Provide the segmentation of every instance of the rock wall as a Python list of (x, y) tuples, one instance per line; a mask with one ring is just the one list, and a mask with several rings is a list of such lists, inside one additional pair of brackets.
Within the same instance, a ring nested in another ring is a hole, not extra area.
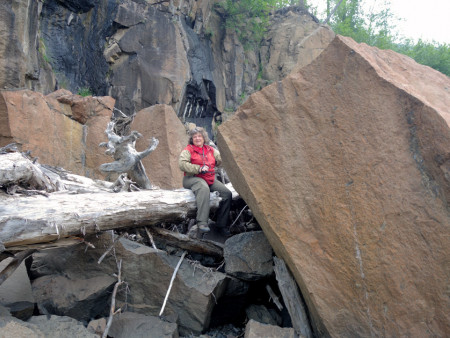
[(39, 46), (38, 31), (39, 20), (38, 19), (41, 11), (42, 3), (37, 1), (29, 0), (15, 0), (11, 1), (3, 1), (0, 5), (0, 89), (23, 88), (27, 88), (35, 90), (40, 90), (46, 84), (45, 70), (39, 63), (40, 59), (37, 51)]
[(388, 336), (412, 336), (417, 337), (446, 336), (450, 334), (448, 283), (449, 278), (448, 259), (450, 252), (449, 211), (450, 113), (449, 78), (431, 68), (419, 65), (409, 58), (390, 51), (384, 51), (338, 36), (319, 57), (299, 71), (251, 96), (230, 120), (219, 127), (219, 145), (227, 172), (235, 188), (248, 204), (278, 256), (284, 258), (294, 275), (306, 301), (318, 336), (349, 337)]
[(302, 8), (296, 7), (274, 13), (271, 17), (271, 26), (260, 50), (245, 50), (232, 30), (225, 30), (223, 14), (214, 5), (214, 0), (165, 1), (109, 0), (75, 2), (71, 0), (48, 0), (43, 3), (29, 0), (3, 4), (0, 19), (2, 41), (8, 42), (0, 45), (0, 65), (4, 71), (0, 77), (0, 88), (28, 88), (47, 94), (57, 89), (67, 89), (74, 93), (88, 91), (97, 96), (111, 95), (116, 101), (116, 107), (130, 115), (154, 104), (167, 104), (172, 106), (180, 119), (205, 127), (210, 131), (213, 116), (218, 113), (232, 112), (253, 92), (274, 81), (280, 80), (292, 70), (308, 63), (324, 49), (334, 35), (328, 28), (320, 27), (313, 17)]

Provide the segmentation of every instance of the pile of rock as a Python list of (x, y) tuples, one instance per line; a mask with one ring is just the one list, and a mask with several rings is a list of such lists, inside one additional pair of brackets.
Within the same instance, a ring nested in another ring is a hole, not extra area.
[[(69, 247), (43, 250), (34, 254), (0, 286), (0, 302), (5, 308), (1, 307), (0, 327), (13, 337), (26, 332), (34, 336), (53, 336), (64, 329), (65, 335), (90, 337), (100, 335), (105, 329), (111, 308), (111, 301), (115, 301), (115, 310), (121, 308), (121, 313), (115, 314), (107, 335), (114, 337), (155, 336), (162, 337), (195, 336), (205, 332), (227, 331), (228, 336), (242, 335), (245, 328), (247, 337), (256, 337), (261, 330), (281, 330), (279, 336), (294, 337), (294, 329), (279, 326), (290, 326), (290, 320), (285, 309), (279, 310), (273, 302), (269, 302), (270, 296), (265, 287), (278, 291), (273, 275), (273, 252), (262, 231), (245, 232), (228, 238), (223, 245), (223, 257), (202, 257), (203, 266), (197, 259), (198, 255), (188, 253), (177, 270), (182, 251), (166, 246), (165, 250), (155, 249), (138, 234), (118, 234), (111, 231), (87, 238), (83, 243)], [(123, 282), (115, 295), (113, 289), (118, 280), (119, 271)], [(170, 284), (172, 285), (165, 307), (162, 306)], [(2, 269), (9, 261), (3, 260)], [(175, 270), (176, 276), (171, 283)]]

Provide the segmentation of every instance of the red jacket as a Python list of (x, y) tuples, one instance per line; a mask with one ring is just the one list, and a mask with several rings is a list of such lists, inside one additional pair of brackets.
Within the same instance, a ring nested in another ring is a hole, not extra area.
[(205, 145), (201, 148), (194, 145), (189, 145), (184, 149), (189, 151), (191, 155), (191, 163), (196, 164), (201, 166), (206, 165), (209, 167), (209, 171), (204, 174), (197, 174), (194, 176), (202, 178), (206, 181), (208, 185), (213, 185), (215, 178), (215, 172), (214, 168), (216, 164), (216, 160), (214, 156), (214, 148), (210, 146)]

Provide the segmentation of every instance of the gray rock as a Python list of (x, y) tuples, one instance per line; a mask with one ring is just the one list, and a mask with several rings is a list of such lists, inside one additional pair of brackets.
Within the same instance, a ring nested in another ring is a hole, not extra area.
[(33, 325), (33, 326), (37, 332), (42, 332), (43, 335), (39, 337), (51, 338), (72, 337), (94, 338), (98, 338), (98, 335), (89, 332), (87, 328), (80, 322), (72, 318), (65, 316), (47, 316), (37, 316), (31, 317), (28, 321), (28, 323)]
[(245, 334), (244, 338), (262, 338), (260, 337), (269, 338), (296, 338), (298, 337), (295, 332), (293, 328), (283, 328), (273, 325), (263, 324), (253, 320), (250, 320), (246, 326)]
[(39, 278), (33, 281), (32, 285), (33, 293), (36, 299), (37, 305), (41, 313), (68, 316), (87, 323), (92, 318), (108, 314), (111, 292), (116, 279), (106, 275), (104, 276), (88, 277), (81, 276), (77, 278), (69, 278), (64, 276), (52, 275), (47, 275)]
[(251, 281), (260, 279), (269, 276), (273, 273), (273, 254), (272, 249), (263, 232), (261, 231), (254, 232), (242, 233), (229, 238), (225, 243), (224, 253), (225, 265), (225, 269), (226, 273), (241, 279)]
[[(26, 320), (32, 316), (34, 309), (35, 300), (32, 293), (31, 284), (29, 280), (24, 261), (22, 263), (7, 280), (0, 285), (0, 304), (6, 306), (13, 315), (19, 319)], [(11, 262), (12, 258), (7, 258), (0, 262), (0, 272)]]
[(164, 321), (157, 317), (151, 316), (147, 316), (136, 313), (126, 312), (114, 316), (113, 322), (107, 335), (116, 338), (146, 338), (150, 337), (167, 338), (179, 338), (177, 324)]
[(233, 277), (229, 276), (228, 277), (228, 281), (224, 296), (232, 296), (230, 297), (236, 296), (240, 296), (245, 295), (248, 291), (249, 287), (249, 283)]
[[(127, 293), (124, 288), (119, 289), (116, 299), (116, 308), (122, 307), (128, 311), (154, 316), (159, 315), (168, 287), (179, 258), (127, 239), (122, 238), (116, 242), (115, 251), (117, 259), (122, 259), (122, 279), (128, 284)], [(206, 329), (209, 325), (212, 311), (218, 299), (222, 296), (226, 286), (226, 275), (204, 267), (199, 264), (184, 260), (179, 269), (163, 314), (163, 318), (178, 315), (181, 334), (192, 332), (198, 333)], [(108, 234), (104, 234), (96, 238), (88, 239), (96, 248), (85, 251), (85, 247), (81, 246), (63, 250), (48, 250), (47, 254), (33, 255), (34, 261), (31, 268), (33, 275), (40, 276), (47, 275), (48, 280), (55, 280), (53, 273), (58, 274), (63, 270), (68, 279), (88, 280), (97, 276), (110, 276), (117, 271), (116, 260), (112, 254), (107, 255), (101, 263), (96, 263), (110, 245), (112, 237)], [(71, 291), (60, 290), (61, 296), (56, 296), (62, 303), (62, 298), (70, 295)], [(84, 311), (90, 311), (96, 305), (92, 303)], [(54, 265), (55, 271), (50, 271)], [(62, 262), (71, 262), (68, 265)]]
[(248, 318), (248, 319), (256, 321), (264, 324), (277, 325), (277, 321), (273, 318), (271, 314), (268, 310), (264, 305), (255, 305), (253, 304), (246, 308), (246, 314)]
[(89, 332), (83, 325), (83, 324), (70, 317), (48, 316), (40, 316), (32, 317), (26, 322), (11, 316), (4, 307), (0, 306), (0, 338), (49, 338), (72, 337), (94, 338), (98, 338), (98, 335)]

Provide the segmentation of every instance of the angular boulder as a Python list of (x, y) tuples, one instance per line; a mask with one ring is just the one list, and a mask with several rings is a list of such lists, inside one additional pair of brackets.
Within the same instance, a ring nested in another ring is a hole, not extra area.
[(42, 338), (45, 337), (53, 338), (62, 337), (79, 337), (94, 338), (99, 336), (89, 332), (80, 321), (79, 322), (72, 318), (64, 316), (38, 316), (32, 317), (26, 322), (11, 316), (7, 310), (0, 305), (0, 338), (13, 337)]
[(178, 159), (181, 152), (188, 142), (188, 138), (185, 128), (182, 123), (178, 118), (172, 107), (168, 105), (159, 104), (142, 110), (137, 113), (130, 127), (132, 130), (136, 130), (144, 136), (136, 141), (136, 148), (139, 152), (147, 148), (152, 137), (158, 138), (159, 142), (157, 148), (148, 156), (143, 159), (142, 162), (146, 170), (147, 175), (154, 186), (158, 186), (163, 189), (171, 189), (182, 188), (183, 173), (178, 166)]
[(115, 315), (110, 329), (108, 332), (108, 336), (116, 338), (141, 337), (148, 337), (150, 336), (164, 338), (179, 338), (177, 324), (168, 322), (153, 316), (147, 316), (137, 313), (125, 312), (120, 314)]
[(104, 174), (98, 169), (99, 165), (111, 161), (110, 157), (104, 154), (104, 150), (98, 146), (100, 142), (108, 141), (104, 132), (111, 117), (114, 106), (115, 100), (110, 97), (82, 97), (71, 93), (66, 90), (60, 90), (45, 96), (39, 93), (27, 90), (17, 91), (0, 91), (0, 147), (13, 142), (21, 143), (23, 151), (31, 151), (31, 156), (38, 157), (40, 163), (50, 165), (62, 167), (76, 174), (93, 178), (105, 178)]
[(351, 39), (338, 36), (319, 57), (299, 71), (251, 96), (232, 118), (219, 127), (218, 143), (227, 172), (235, 188), (249, 205), (277, 255), (285, 260), (293, 274), (305, 298), (317, 336), (447, 336), (450, 332), (448, 284), (450, 272), (447, 268), (450, 251), (450, 217), (448, 209), (450, 186), (448, 171), (450, 159), (450, 78), (405, 56), (356, 43)]
[(265, 324), (259, 322), (252, 319), (246, 325), (244, 338), (258, 338), (262, 337), (269, 338), (294, 338), (298, 337), (293, 328), (283, 328), (275, 325)]
[(68, 316), (87, 323), (91, 318), (95, 318), (99, 316), (107, 316), (109, 308), (110, 295), (114, 286), (116, 279), (111, 276), (99, 276), (88, 278), (67, 278), (66, 276), (51, 275), (38, 278), (32, 282), (32, 286), (38, 309), (44, 314), (54, 314), (64, 316)]
[(58, 337), (74, 337), (95, 338), (99, 335), (90, 332), (82, 323), (78, 321), (73, 318), (66, 316), (44, 315), (39, 316), (35, 316), (29, 319), (27, 323), (32, 328), (37, 332), (40, 333), (39, 337), (57, 338)]
[(227, 274), (248, 281), (252, 281), (264, 278), (270, 276), (273, 272), (273, 254), (271, 246), (265, 237), (263, 231), (251, 232), (243, 233), (233, 236), (226, 240), (224, 250), (225, 270)]

